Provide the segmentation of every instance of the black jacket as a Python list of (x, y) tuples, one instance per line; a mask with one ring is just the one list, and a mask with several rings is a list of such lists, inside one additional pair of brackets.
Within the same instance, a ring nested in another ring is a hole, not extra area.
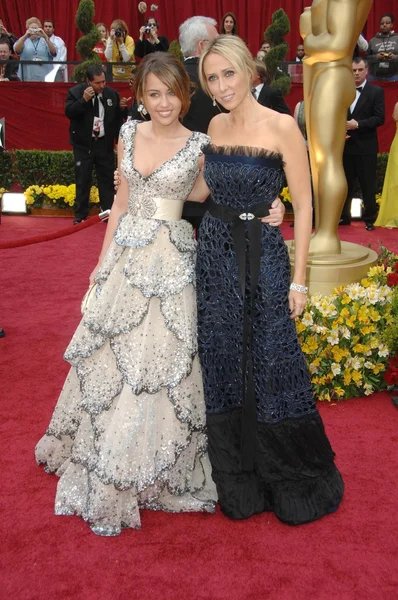
[(291, 111), (284, 100), (280, 89), (272, 87), (266, 84), (264, 84), (257, 99), (260, 104), (266, 107), (276, 111), (283, 114), (287, 114), (291, 115)]
[[(70, 141), (72, 146), (85, 149), (91, 149), (94, 113), (92, 101), (86, 102), (83, 97), (84, 90), (88, 87), (86, 83), (82, 83), (69, 89), (66, 100), (65, 107), (65, 114), (70, 120)], [(109, 87), (105, 87), (102, 93), (102, 99), (105, 111), (104, 120), (104, 125), (107, 148), (109, 152), (113, 149), (118, 137), (122, 121), (120, 106), (120, 98), (118, 92)]]
[(193, 57), (184, 61), (184, 65), (190, 79), (193, 84), (190, 108), (183, 120), (183, 125), (191, 131), (198, 131), (206, 134), (211, 120), (211, 119), (222, 111), (218, 106), (214, 107), (211, 99), (203, 90), (200, 85), (198, 71), (199, 57)]
[(352, 155), (362, 155), (377, 154), (378, 148), (377, 127), (383, 125), (385, 118), (385, 113), (384, 92), (383, 88), (373, 85), (367, 82), (359, 97), (352, 114), (349, 108), (347, 116), (347, 120), (355, 119), (359, 123), (359, 128), (348, 132), (349, 137), (345, 144), (344, 153)]
[(164, 36), (158, 36), (159, 42), (158, 44), (152, 44), (149, 40), (145, 38), (141, 41), (140, 39), (137, 40), (134, 52), (136, 57), (142, 58), (148, 54), (155, 53), (153, 52), (160, 51), (167, 52), (169, 48), (169, 44), (168, 39)]

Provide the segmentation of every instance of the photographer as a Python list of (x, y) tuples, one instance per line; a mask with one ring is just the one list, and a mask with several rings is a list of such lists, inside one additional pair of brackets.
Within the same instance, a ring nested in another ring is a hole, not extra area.
[[(158, 51), (162, 51), (167, 52), (169, 47), (168, 39), (164, 36), (158, 36), (158, 30), (159, 24), (155, 18), (149, 18), (145, 26), (140, 28), (140, 33), (135, 50), (136, 57), (142, 58), (148, 54)], [(149, 37), (144, 38), (145, 34)]]
[(367, 53), (367, 58), (373, 67), (371, 71), (373, 79), (392, 81), (398, 81), (398, 36), (393, 29), (394, 23), (394, 18), (392, 14), (388, 13), (383, 15), (380, 20), (380, 31), (369, 41), (369, 45)]
[(44, 81), (46, 76), (53, 68), (51, 64), (40, 64), (44, 61), (52, 61), (57, 54), (57, 49), (42, 28), (40, 20), (35, 17), (31, 17), (26, 22), (27, 32), (14, 43), (14, 52), (19, 55), (21, 61), (33, 61), (37, 64), (22, 65), (21, 63), (18, 72), (19, 78), (24, 81)]
[[(117, 63), (134, 63), (134, 41), (132, 37), (128, 35), (128, 28), (126, 23), (120, 19), (115, 19), (111, 25), (110, 34), (105, 51), (105, 56), (108, 62)], [(120, 64), (113, 67), (113, 80), (118, 81), (129, 81), (133, 65), (124, 66)]]
[(14, 45), (18, 38), (12, 33), (7, 31), (7, 30), (3, 22), (2, 18), (0, 18), (0, 36), (2, 39), (7, 38), (7, 41), (10, 48), (10, 50), (12, 50)]

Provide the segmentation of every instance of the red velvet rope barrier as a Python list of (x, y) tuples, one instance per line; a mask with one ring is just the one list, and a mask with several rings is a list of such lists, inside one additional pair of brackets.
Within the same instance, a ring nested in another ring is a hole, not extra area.
[(92, 217), (76, 225), (73, 225), (49, 234), (35, 236), (23, 239), (0, 243), (0, 249), (15, 248), (48, 241), (70, 235), (79, 231), (81, 231), (102, 221), (99, 214)]

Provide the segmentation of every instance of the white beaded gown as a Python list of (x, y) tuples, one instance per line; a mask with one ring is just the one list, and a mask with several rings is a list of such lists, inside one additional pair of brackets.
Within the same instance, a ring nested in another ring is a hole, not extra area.
[(65, 359), (72, 365), (46, 433), (36, 446), (36, 461), (59, 476), (55, 504), (55, 514), (83, 516), (96, 534), (117, 536), (123, 527), (140, 528), (140, 508), (177, 512), (190, 511), (214, 512), (216, 495), (208, 457), (201, 369), (198, 356), (195, 281), (196, 244), (191, 225), (181, 218), (183, 204), (198, 175), (198, 160), (210, 138), (194, 131), (183, 149), (149, 176), (143, 176), (134, 168), (134, 137), (138, 121), (129, 121), (120, 129), (125, 151), (121, 167), (129, 185), (128, 212), (121, 217), (113, 239), (96, 278), (98, 285), (96, 296), (84, 315), (65, 353)]

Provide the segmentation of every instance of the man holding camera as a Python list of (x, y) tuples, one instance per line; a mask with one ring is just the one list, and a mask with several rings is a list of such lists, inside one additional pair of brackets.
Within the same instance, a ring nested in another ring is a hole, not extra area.
[(52, 61), (57, 54), (57, 49), (42, 28), (40, 20), (35, 17), (31, 17), (26, 22), (27, 32), (14, 43), (14, 52), (19, 55), (21, 61), (33, 61), (35, 64), (24, 65), (20, 64), (18, 75), (21, 80), (26, 81), (44, 81), (46, 76), (53, 68), (51, 64), (40, 64), (44, 61)]
[[(105, 52), (105, 56), (108, 62), (117, 63), (134, 63), (134, 51), (135, 47), (133, 38), (128, 35), (128, 28), (126, 23), (122, 19), (117, 19), (111, 23), (110, 35)], [(133, 64), (126, 65), (122, 64), (117, 64), (112, 68), (113, 80), (118, 81), (129, 81)]]
[[(168, 39), (164, 36), (158, 36), (158, 30), (159, 24), (155, 18), (149, 18), (146, 24), (140, 28), (139, 34), (140, 33), (135, 50), (136, 57), (142, 58), (148, 54), (158, 51), (162, 51), (167, 52), (169, 48), (169, 44)], [(145, 39), (144, 35), (148, 36)]]
[(111, 208), (114, 196), (113, 175), (115, 162), (114, 145), (117, 140), (122, 120), (119, 94), (114, 90), (106, 86), (105, 74), (101, 65), (92, 65), (87, 68), (87, 82), (69, 89), (65, 106), (65, 114), (70, 120), (70, 141), (73, 147), (75, 166), (76, 196), (74, 224), (78, 224), (87, 218), (89, 211), (89, 197), (92, 181), (92, 171), (95, 164), (99, 190), (101, 209), (106, 210)]

